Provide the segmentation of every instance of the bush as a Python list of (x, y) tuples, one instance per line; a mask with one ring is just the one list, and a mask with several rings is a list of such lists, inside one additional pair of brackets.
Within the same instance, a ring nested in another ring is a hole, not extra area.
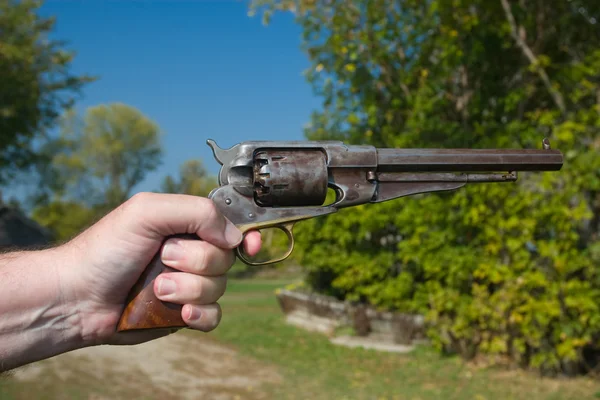
[[(547, 372), (579, 372), (591, 368), (589, 354), (595, 353), (600, 335), (600, 278), (597, 267), (600, 257), (600, 245), (590, 226), (598, 223), (598, 215), (593, 214), (590, 193), (598, 193), (600, 162), (595, 149), (578, 152), (568, 151), (562, 172), (522, 173), (518, 183), (473, 184), (452, 193), (426, 194), (341, 211), (335, 215), (298, 224), (297, 231), (300, 262), (307, 266), (307, 282), (318, 291), (343, 299), (366, 302), (381, 308), (424, 313), (430, 326), (429, 336), (438, 348), (457, 352), (468, 359), (482, 353), (506, 357), (523, 366), (535, 367)], [(569, 141), (560, 141), (558, 148), (571, 148)], [(556, 125), (556, 137), (566, 126)]]
[(318, 1), (254, 0), (256, 10), (292, 10), (303, 30), (303, 43), (312, 64), (305, 72), (316, 93), (323, 97), (323, 109), (314, 112), (304, 132), (309, 139), (334, 139), (380, 147), (539, 148), (544, 137), (565, 154), (565, 166), (561, 172), (522, 174), (519, 184), (476, 184), (453, 193), (419, 195), (389, 203), (344, 210), (337, 215), (297, 225), (299, 257), (308, 270), (307, 282), (316, 290), (345, 299), (367, 302), (379, 307), (426, 314), (431, 327), (429, 336), (440, 349), (457, 351), (467, 359), (486, 353), (547, 372), (576, 372), (592, 368), (600, 331), (598, 262), (600, 258), (600, 90), (600, 29), (600, 2), (588, 0), (573, 2), (525, 2), (469, 0), (395, 1), (384, 0)]

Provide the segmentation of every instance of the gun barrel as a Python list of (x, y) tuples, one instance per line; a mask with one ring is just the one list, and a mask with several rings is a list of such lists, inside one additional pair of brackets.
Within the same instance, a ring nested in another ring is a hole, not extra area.
[(557, 171), (561, 169), (563, 164), (563, 157), (561, 152), (557, 150), (546, 149), (542, 150), (530, 149), (502, 150), (498, 149), (390, 149), (383, 148), (377, 149), (378, 157), (378, 172), (426, 172), (430, 171), (443, 172), (475, 171), (484, 172), (511, 171)]

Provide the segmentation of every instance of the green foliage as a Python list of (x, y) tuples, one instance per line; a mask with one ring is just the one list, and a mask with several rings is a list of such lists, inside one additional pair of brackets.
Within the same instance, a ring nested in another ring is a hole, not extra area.
[(473, 185), (452, 193), (419, 195), (387, 203), (344, 210), (337, 215), (298, 224), (297, 258), (308, 270), (307, 282), (316, 290), (350, 300), (361, 300), (382, 308), (425, 313), (430, 324), (430, 338), (441, 350), (458, 352), (467, 359), (481, 353), (510, 359), (519, 364), (549, 372), (574, 373), (594, 368), (600, 334), (600, 278), (596, 266), (600, 260), (600, 131), (600, 49), (600, 3), (591, 1), (533, 2), (439, 0), (425, 1), (285, 1), (259, 0), (252, 2), (257, 11), (293, 10), (303, 30), (304, 46), (312, 63), (305, 76), (323, 99), (323, 110), (314, 113), (305, 133), (310, 139), (339, 139), (351, 143), (368, 143), (382, 147), (540, 148), (542, 137), (549, 137), (553, 146), (565, 152), (565, 167), (558, 173), (522, 173), (518, 183)]
[(207, 197), (213, 188), (219, 187), (215, 177), (209, 175), (201, 160), (188, 160), (181, 165), (179, 178), (176, 178), (169, 175), (164, 179), (162, 187), (162, 192), (169, 193), (176, 193)]
[(156, 170), (161, 165), (162, 149), (160, 138), (160, 130), (156, 123), (135, 108), (124, 104), (116, 103), (88, 108), (82, 118), (72, 110), (65, 114), (61, 121), (61, 129), (59, 137), (47, 143), (43, 150), (45, 155), (51, 160), (50, 166), (43, 173), (44, 179), (47, 183), (37, 201), (37, 206), (33, 211), (34, 218), (43, 225), (54, 228), (61, 239), (66, 239), (129, 198), (135, 186), (141, 182), (149, 172)]
[(48, 128), (52, 127), (63, 110), (71, 106), (74, 98), (84, 84), (93, 80), (87, 76), (77, 76), (70, 73), (69, 69), (75, 54), (65, 49), (63, 43), (48, 38), (54, 27), (54, 18), (43, 18), (36, 14), (41, 2), (30, 0), (21, 1), (7, 0), (0, 0), (0, 182), (5, 183), (16, 173), (44, 160), (33, 149), (33, 141), (43, 135)]
[(72, 238), (94, 222), (98, 216), (94, 209), (73, 201), (61, 201), (57, 200), (47, 204), (41, 205), (35, 208), (32, 213), (32, 218), (41, 225), (49, 229), (54, 233), (56, 238), (62, 241)]
[(78, 194), (79, 198), (89, 204), (103, 203), (107, 208), (112, 208), (124, 202), (131, 194), (132, 189), (145, 178), (146, 174), (157, 169), (161, 165), (162, 149), (160, 141), (160, 130), (156, 123), (135, 108), (121, 103), (89, 107), (82, 119), (71, 113), (66, 116), (59, 141), (61, 151), (54, 156), (54, 164), (58, 176), (62, 178), (63, 190)]

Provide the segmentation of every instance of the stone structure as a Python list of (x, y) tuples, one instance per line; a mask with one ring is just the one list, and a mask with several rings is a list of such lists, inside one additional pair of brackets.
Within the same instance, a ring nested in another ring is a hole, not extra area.
[(405, 345), (411, 345), (425, 340), (425, 331), (424, 318), (419, 315), (406, 314), (389, 312), (381, 312), (369, 307), (343, 302), (331, 297), (317, 294), (311, 294), (287, 290), (278, 290), (277, 297), (280, 307), (285, 314), (288, 322), (306, 329), (321, 332), (333, 337), (337, 329), (345, 327), (352, 327), (357, 336), (368, 336), (379, 341)]

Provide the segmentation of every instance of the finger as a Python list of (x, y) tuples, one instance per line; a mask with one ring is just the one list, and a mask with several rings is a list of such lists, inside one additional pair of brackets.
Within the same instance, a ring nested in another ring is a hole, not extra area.
[(207, 277), (181, 272), (167, 272), (159, 275), (155, 280), (154, 287), (154, 291), (157, 297), (161, 300), (179, 304), (193, 304), (200, 305), (214, 303), (224, 294), (227, 283), (227, 277), (223, 275), (212, 277)]
[(262, 237), (260, 231), (249, 231), (245, 237), (243, 242), (244, 252), (250, 256), (254, 256), (259, 252), (262, 245)]
[(121, 207), (122, 211), (131, 215), (128, 219), (129, 231), (149, 235), (154, 239), (158, 239), (175, 234), (194, 233), (204, 240), (222, 248), (235, 248), (242, 242), (242, 234), (239, 229), (219, 212), (212, 200), (202, 197), (188, 195), (157, 193), (139, 193), (134, 196)]
[(184, 321), (190, 328), (206, 332), (214, 330), (220, 322), (222, 314), (221, 308), (217, 302), (213, 304), (201, 305), (195, 305), (187, 304), (182, 307), (182, 318)]
[(161, 261), (168, 266), (184, 272), (207, 276), (216, 276), (225, 274), (231, 267), (235, 261), (235, 255), (232, 250), (228, 250), (217, 247), (209, 242), (198, 240), (177, 239), (168, 239), (162, 247), (161, 256)]

